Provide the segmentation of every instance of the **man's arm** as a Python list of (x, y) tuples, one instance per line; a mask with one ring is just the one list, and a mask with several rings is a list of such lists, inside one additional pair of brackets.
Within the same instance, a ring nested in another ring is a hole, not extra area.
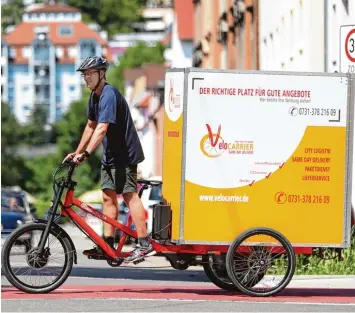
[(88, 120), (88, 122), (85, 128), (80, 142), (75, 152), (77, 154), (79, 154), (83, 152), (87, 146), (94, 133), (98, 123), (95, 121)]
[(96, 128), (86, 149), (86, 151), (92, 154), (94, 151), (102, 141), (106, 134), (107, 130), (109, 126), (109, 123), (98, 123)]

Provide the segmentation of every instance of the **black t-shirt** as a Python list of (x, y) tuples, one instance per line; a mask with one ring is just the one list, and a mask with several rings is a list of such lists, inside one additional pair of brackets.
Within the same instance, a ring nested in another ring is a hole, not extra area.
[(132, 118), (130, 112), (127, 102), (118, 90), (110, 84), (106, 83), (99, 98), (96, 94), (92, 93), (89, 100), (88, 119), (100, 123), (110, 123), (106, 134), (103, 140), (103, 156), (101, 162), (107, 166), (126, 166), (138, 164), (145, 159), (142, 147)]

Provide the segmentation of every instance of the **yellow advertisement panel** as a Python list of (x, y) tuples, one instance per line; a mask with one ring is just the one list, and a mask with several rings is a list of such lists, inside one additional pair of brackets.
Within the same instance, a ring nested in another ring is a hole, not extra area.
[(332, 76), (269, 74), (229, 73), (196, 71), (188, 74), (188, 87), (186, 127), (186, 153), (183, 157), (183, 169), (185, 182), (182, 230), (184, 243), (225, 243), (233, 241), (244, 230), (254, 227), (269, 227), (279, 231), (296, 246), (343, 246), (349, 239), (346, 230), (349, 225), (351, 186), (348, 170), (350, 145), (349, 138), (348, 81), (346, 77)]
[(165, 101), (164, 126), (163, 171), (162, 175), (163, 181), (162, 192), (165, 201), (171, 205), (172, 215), (172, 239), (179, 239), (180, 221), (180, 214), (181, 184), (182, 153), (183, 147), (182, 143), (183, 131), (183, 102), (184, 80), (184, 72), (180, 71), (178, 72), (170, 72), (166, 73), (165, 82)]

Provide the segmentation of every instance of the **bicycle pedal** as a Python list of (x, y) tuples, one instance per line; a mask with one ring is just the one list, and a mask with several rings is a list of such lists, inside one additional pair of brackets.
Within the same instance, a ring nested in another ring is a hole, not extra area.
[(145, 261), (145, 258), (143, 258), (133, 261), (133, 264), (136, 265), (140, 263)]

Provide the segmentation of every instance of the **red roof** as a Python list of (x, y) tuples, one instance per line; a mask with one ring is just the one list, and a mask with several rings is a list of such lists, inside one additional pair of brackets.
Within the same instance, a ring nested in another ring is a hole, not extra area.
[(139, 77), (144, 76), (147, 78), (147, 89), (154, 89), (158, 87), (160, 82), (164, 82), (166, 69), (170, 68), (169, 67), (163, 64), (146, 64), (138, 68), (126, 68), (124, 71), (124, 80), (132, 82), (139, 78)]
[(165, 74), (166, 70), (168, 67), (166, 65), (162, 64), (146, 64), (142, 66), (144, 70), (144, 72), (147, 78), (147, 89), (153, 89), (157, 88), (160, 81), (164, 82), (165, 80)]
[[(84, 39), (88, 38), (97, 40), (101, 45), (105, 45), (106, 42), (98, 33), (91, 29), (84, 23), (80, 21), (78, 22), (39, 22), (23, 22), (17, 25), (13, 31), (9, 34), (3, 35), (3, 39), (10, 45), (30, 45), (35, 38), (34, 28), (37, 26), (48, 26), (49, 30), (49, 39), (56, 45), (60, 45), (62, 44), (67, 45), (71, 44), (74, 45), (78, 43), (80, 39)], [(72, 25), (73, 31), (71, 35), (67, 35), (63, 36), (59, 34), (59, 28), (61, 25), (66, 25), (68, 26)]]
[(51, 13), (55, 12), (56, 13), (60, 12), (67, 13), (76, 12), (80, 12), (80, 10), (76, 8), (69, 6), (65, 4), (58, 4), (54, 3), (52, 4), (48, 4), (36, 5), (32, 7), (34, 8), (30, 8), (26, 10), (26, 13)]
[(194, 22), (193, 24), (194, 12), (193, 1), (191, 0), (174, 0), (174, 4), (175, 12), (177, 19), (178, 36), (180, 40), (193, 40), (194, 34)]
[(127, 81), (132, 82), (136, 80), (138, 78), (144, 75), (145, 73), (143, 68), (141, 67), (137, 68), (125, 68), (124, 71), (124, 80)]

